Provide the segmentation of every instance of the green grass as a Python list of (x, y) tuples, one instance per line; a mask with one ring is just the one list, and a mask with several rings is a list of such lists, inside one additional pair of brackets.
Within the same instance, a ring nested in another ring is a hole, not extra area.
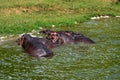
[(90, 17), (94, 16), (103, 15), (112, 15), (110, 16), (120, 15), (120, 4), (114, 4), (106, 2), (102, 2), (102, 0), (65, 0), (0, 0), (1, 5), (0, 6), (0, 34), (17, 34), (25, 32), (29, 32), (34, 29), (39, 29), (39, 27), (43, 27), (44, 28), (49, 27), (49, 28), (53, 25), (58, 26), (56, 27), (63, 26), (72, 26), (76, 23), (74, 22), (78, 22), (78, 23), (86, 21), (90, 19)]

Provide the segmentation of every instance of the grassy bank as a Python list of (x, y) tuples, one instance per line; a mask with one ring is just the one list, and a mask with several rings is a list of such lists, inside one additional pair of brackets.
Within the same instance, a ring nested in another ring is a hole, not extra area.
[(46, 27), (50, 27), (53, 25), (57, 26), (55, 27), (64, 26), (72, 26), (77, 22), (83, 22), (89, 20), (91, 16), (108, 15), (114, 16), (116, 15), (120, 15), (120, 3), (117, 3), (117, 4), (111, 0), (74, 0), (15, 0), (0, 0), (1, 5), (0, 6), (0, 34), (17, 34), (25, 32), (29, 32), (34, 29), (38, 29), (41, 27), (45, 28)]

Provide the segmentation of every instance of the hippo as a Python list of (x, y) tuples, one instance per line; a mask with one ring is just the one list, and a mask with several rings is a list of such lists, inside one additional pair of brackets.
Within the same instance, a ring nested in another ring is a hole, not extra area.
[(53, 52), (49, 49), (48, 49), (46, 45), (44, 45), (40, 40), (39, 42), (38, 38), (33, 37), (29, 34), (23, 34), (17, 41), (18, 45), (21, 45), (24, 50), (29, 54), (34, 57), (39, 57), (37, 58), (42, 57), (52, 57), (53, 56)]
[[(40, 31), (40, 33), (46, 34), (48, 39), (49, 38), (49, 39), (51, 38), (53, 42), (58, 41), (58, 42), (55, 43), (61, 43), (64, 44), (64, 43), (78, 43), (78, 42), (82, 42), (87, 44), (94, 44), (95, 42), (89, 38), (83, 35), (84, 34), (76, 33), (72, 31), (51, 31), (51, 30), (42, 30), (42, 31)], [(63, 43), (62, 43), (63, 42)]]

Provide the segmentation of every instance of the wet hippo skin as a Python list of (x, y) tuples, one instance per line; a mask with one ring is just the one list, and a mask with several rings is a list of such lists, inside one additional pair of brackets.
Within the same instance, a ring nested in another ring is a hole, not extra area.
[(74, 31), (55, 31), (47, 30), (43, 30), (39, 32), (47, 35), (47, 37), (45, 38), (51, 39), (54, 43), (59, 44), (69, 43), (73, 43), (82, 42), (88, 44), (94, 44), (95, 42), (89, 38), (83, 35), (83, 34), (72, 32)]
[(46, 46), (36, 38), (33, 37), (28, 34), (25, 34), (21, 36), (22, 37), (17, 40), (18, 45), (21, 45), (24, 50), (29, 54), (34, 57), (52, 57), (53, 56), (53, 52), (49, 49), (46, 47), (48, 46)]

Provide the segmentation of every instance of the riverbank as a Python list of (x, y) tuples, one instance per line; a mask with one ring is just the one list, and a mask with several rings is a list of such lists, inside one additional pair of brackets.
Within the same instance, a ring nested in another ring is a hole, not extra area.
[(31, 32), (33, 30), (37, 30), (40, 28), (47, 28), (56, 27), (69, 26), (73, 26), (76, 24), (87, 21), (91, 19), (91, 17), (98, 16), (119, 16), (120, 14), (120, 5), (119, 1), (116, 5), (116, 2), (112, 2), (111, 0), (94, 0), (94, 3), (93, 0), (60, 0), (62, 1), (56, 0), (49, 1), (47, 0), (39, 0), (41, 1), (36, 0), (32, 1), (26, 0), (19, 0), (13, 1), (15, 0), (7, 1), (1, 0), (0, 3), (1, 3), (0, 8), (0, 34), (19, 34), (27, 32)]

